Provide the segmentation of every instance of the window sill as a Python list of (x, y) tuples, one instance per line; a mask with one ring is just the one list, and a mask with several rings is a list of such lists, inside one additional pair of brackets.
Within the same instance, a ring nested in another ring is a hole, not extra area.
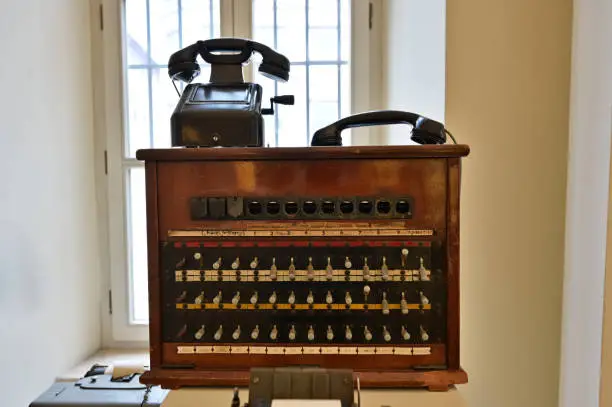
[(88, 370), (95, 364), (105, 365), (116, 364), (126, 364), (144, 366), (149, 366), (149, 353), (148, 349), (101, 349), (72, 368), (56, 378), (56, 381), (76, 381), (83, 377)]

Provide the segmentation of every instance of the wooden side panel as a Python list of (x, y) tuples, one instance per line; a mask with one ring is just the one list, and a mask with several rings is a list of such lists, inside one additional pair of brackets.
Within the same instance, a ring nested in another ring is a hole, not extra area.
[(444, 159), (382, 160), (356, 160), (314, 161), (237, 161), (215, 162), (159, 162), (159, 188), (164, 191), (164, 198), (159, 202), (160, 232), (163, 237), (169, 229), (186, 229), (202, 227), (202, 222), (191, 222), (189, 208), (189, 199), (196, 196), (298, 197), (377, 196), (408, 194), (415, 198), (413, 219), (405, 221), (407, 226), (434, 228), (441, 232), (445, 231), (446, 213), (438, 209), (446, 203), (446, 163)]
[(448, 201), (447, 208), (448, 212), (447, 216), (448, 220), (447, 239), (447, 273), (448, 292), (447, 315), (448, 319), (447, 326), (448, 366), (452, 369), (459, 369), (460, 365), (459, 356), (459, 341), (460, 337), (459, 328), (459, 317), (460, 313), (459, 306), (459, 289), (460, 285), (459, 281), (460, 263), (459, 236), (460, 230), (459, 226), (460, 218), (459, 202), (460, 196), (460, 159), (451, 157), (448, 161)]
[(147, 230), (148, 274), (149, 310), (150, 321), (149, 328), (150, 356), (151, 367), (158, 367), (162, 365), (161, 320), (162, 311), (161, 304), (161, 290), (159, 252), (159, 246), (160, 242), (158, 224), (158, 181), (157, 162), (154, 161), (145, 163), (146, 201)]

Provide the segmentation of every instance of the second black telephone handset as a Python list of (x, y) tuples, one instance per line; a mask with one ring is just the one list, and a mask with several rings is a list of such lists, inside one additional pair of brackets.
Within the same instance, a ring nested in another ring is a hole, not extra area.
[(212, 64), (210, 83), (217, 83), (221, 82), (234, 83), (243, 82), (241, 66), (249, 60), (255, 51), (263, 57), (258, 69), (261, 74), (274, 80), (286, 81), (289, 79), (290, 63), (288, 59), (267, 46), (253, 41), (236, 38), (218, 38), (203, 41), (199, 41), (180, 50), (171, 55), (168, 64), (168, 74), (174, 80), (178, 80), (189, 83), (199, 75), (200, 67), (196, 60), (199, 54), (205, 62)]
[(444, 144), (446, 141), (446, 134), (452, 137), (442, 123), (436, 121), (412, 112), (391, 110), (380, 110), (378, 111), (372, 111), (356, 114), (343, 118), (331, 124), (316, 131), (313, 136), (311, 142), (311, 146), (342, 146), (342, 141), (341, 132), (345, 129), (357, 127), (362, 127), (378, 125), (399, 124), (408, 124), (412, 125), (411, 140), (419, 144)]

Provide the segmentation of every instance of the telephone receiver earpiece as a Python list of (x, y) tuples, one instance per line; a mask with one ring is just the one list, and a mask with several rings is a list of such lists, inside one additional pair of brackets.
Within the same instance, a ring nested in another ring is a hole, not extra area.
[(200, 73), (200, 67), (196, 60), (200, 52), (200, 47), (199, 43), (194, 43), (172, 54), (168, 63), (168, 74), (173, 81), (177, 80), (188, 83), (192, 82)]
[[(249, 61), (254, 51), (262, 55), (262, 62), (259, 67), (259, 72), (265, 76), (274, 80), (285, 81), (289, 80), (290, 62), (285, 56), (262, 44), (250, 40), (234, 38), (219, 38), (196, 42), (172, 54), (168, 63), (168, 73), (171, 79), (189, 83), (199, 75), (200, 69), (197, 59), (199, 54), (206, 63), (211, 63), (212, 71), (221, 64), (227, 70), (228, 66), (241, 66)], [(211, 71), (211, 83), (213, 78), (223, 78), (229, 81), (242, 82), (242, 76), (237, 74), (233, 76), (223, 75), (216, 76)]]
[(446, 141), (446, 131), (442, 123), (436, 121), (411, 112), (390, 110), (380, 110), (361, 113), (346, 117), (316, 131), (313, 136), (311, 142), (311, 146), (342, 146), (342, 141), (341, 132), (349, 128), (379, 125), (398, 124), (409, 124), (413, 126), (410, 139), (419, 144), (444, 144)]

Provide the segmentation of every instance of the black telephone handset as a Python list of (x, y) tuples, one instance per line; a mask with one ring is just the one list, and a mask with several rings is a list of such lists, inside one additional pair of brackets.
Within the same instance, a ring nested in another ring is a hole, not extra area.
[[(288, 59), (267, 46), (257, 42), (238, 38), (218, 38), (203, 41), (199, 41), (180, 50), (171, 55), (168, 64), (168, 74), (174, 80), (178, 80), (189, 83), (199, 75), (200, 67), (196, 60), (199, 54), (205, 62), (211, 63), (211, 83), (227, 82), (236, 83), (243, 82), (241, 66), (249, 60), (255, 51), (263, 57), (258, 69), (260, 73), (271, 79), (285, 81), (289, 80), (290, 64)], [(235, 66), (239, 69), (230, 69)]]
[(313, 136), (311, 142), (311, 146), (342, 146), (342, 141), (341, 132), (345, 129), (357, 127), (362, 127), (378, 125), (399, 124), (403, 123), (412, 125), (411, 139), (420, 144), (444, 144), (446, 141), (446, 133), (450, 134), (444, 127), (442, 123), (433, 120), (411, 112), (391, 110), (380, 110), (361, 113), (346, 117), (316, 131)]

